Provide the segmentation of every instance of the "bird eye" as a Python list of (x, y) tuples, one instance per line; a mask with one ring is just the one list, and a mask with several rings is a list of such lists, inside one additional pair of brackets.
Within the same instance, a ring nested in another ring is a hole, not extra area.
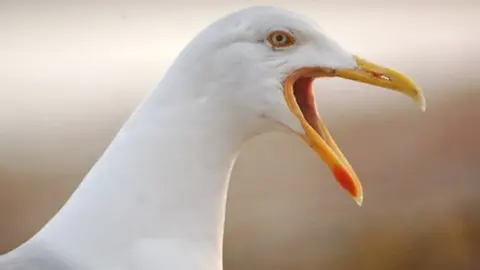
[(267, 38), (268, 43), (274, 48), (283, 48), (291, 46), (295, 43), (295, 39), (291, 33), (284, 31), (272, 31)]

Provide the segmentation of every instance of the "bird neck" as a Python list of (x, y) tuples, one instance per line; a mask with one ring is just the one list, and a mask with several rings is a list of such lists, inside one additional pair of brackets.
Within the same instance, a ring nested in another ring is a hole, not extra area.
[(195, 99), (183, 103), (168, 104), (155, 93), (134, 114), (126, 123), (105, 152), (58, 214), (32, 239), (31, 243), (40, 243), (69, 257), (76, 258), (72, 264), (109, 268), (115, 265), (132, 265), (133, 269), (139, 269), (218, 270), (222, 269), (222, 247), (227, 190), (232, 166), (241, 145), (250, 137), (257, 134), (254, 130), (246, 128), (250, 120), (208, 99), (199, 100)]

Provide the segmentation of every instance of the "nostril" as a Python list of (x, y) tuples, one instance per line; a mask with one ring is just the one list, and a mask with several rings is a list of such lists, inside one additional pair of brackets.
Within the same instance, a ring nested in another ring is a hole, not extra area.
[(371, 72), (372, 75), (377, 78), (380, 79), (388, 81), (391, 81), (391, 78), (387, 76), (377, 72)]

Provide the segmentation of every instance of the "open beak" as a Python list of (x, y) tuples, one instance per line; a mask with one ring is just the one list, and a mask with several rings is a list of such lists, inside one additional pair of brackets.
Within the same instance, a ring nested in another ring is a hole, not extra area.
[(365, 83), (400, 92), (410, 97), (420, 106), (423, 111), (427, 108), (424, 96), (418, 86), (408, 78), (400, 73), (391, 69), (380, 66), (355, 56), (356, 63), (356, 67), (352, 69), (334, 69), (322, 67), (308, 67), (299, 69), (295, 71), (286, 78), (284, 82), (284, 93), (286, 101), (290, 110), (299, 120), (304, 130), (305, 134), (300, 135), (328, 166), (341, 187), (349, 193), (360, 206), (363, 200), (363, 192), (361, 184), (355, 172), (333, 139), (318, 113), (315, 103), (315, 99), (312, 84), (314, 79), (320, 77), (340, 77)]

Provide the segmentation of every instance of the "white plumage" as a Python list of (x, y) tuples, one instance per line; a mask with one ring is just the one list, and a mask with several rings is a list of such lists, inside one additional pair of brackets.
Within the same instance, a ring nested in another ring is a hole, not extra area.
[[(243, 143), (256, 135), (274, 130), (288, 130), (305, 135), (302, 125), (285, 102), (283, 81), (291, 72), (306, 67), (326, 67), (332, 69), (357, 69), (355, 58), (322, 32), (316, 25), (293, 13), (273, 7), (253, 7), (226, 16), (205, 29), (184, 49), (152, 94), (143, 102), (121, 129), (106, 151), (57, 215), (31, 239), (15, 250), (0, 258), (0, 270), (134, 270), (166, 269), (177, 270), (222, 270), (222, 246), (224, 218), (229, 175), (237, 154)], [(269, 32), (278, 30), (289, 31), (296, 37), (296, 45), (284, 49), (272, 48), (265, 39)]]

